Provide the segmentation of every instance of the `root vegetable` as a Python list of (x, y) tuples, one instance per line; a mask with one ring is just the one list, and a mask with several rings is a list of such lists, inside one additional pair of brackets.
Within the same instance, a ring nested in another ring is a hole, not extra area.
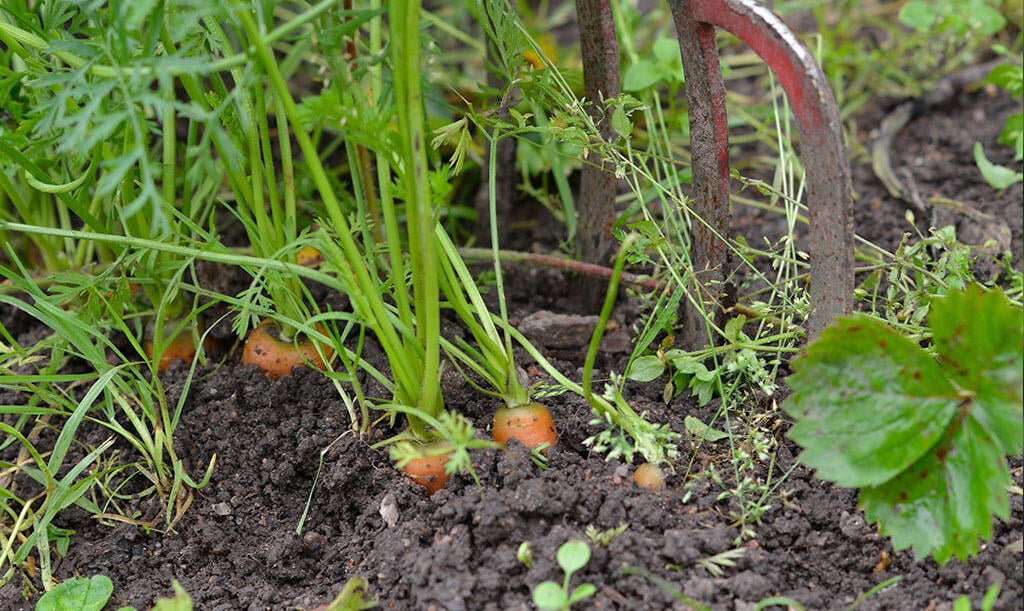
[(444, 468), (451, 454), (451, 452), (438, 455), (426, 455), (410, 460), (401, 470), (408, 475), (416, 483), (424, 487), (430, 496), (446, 486), (449, 477)]
[(296, 263), (301, 266), (317, 269), (325, 260), (320, 251), (311, 246), (304, 246), (296, 253)]
[(504, 445), (510, 438), (514, 438), (527, 447), (532, 449), (544, 443), (552, 446), (557, 443), (557, 433), (550, 411), (543, 404), (532, 402), (527, 404), (511, 407), (506, 406), (498, 409), (495, 413), (492, 432), (494, 440)]
[(638, 485), (651, 491), (655, 491), (659, 490), (665, 486), (665, 479), (664, 474), (660, 467), (654, 463), (646, 463), (637, 467), (634, 473), (634, 480)]
[[(196, 347), (190, 334), (181, 334), (166, 343), (160, 356), (158, 366), (158, 372), (164, 372), (171, 364), (180, 359), (186, 363), (191, 363), (195, 358), (197, 351)], [(154, 348), (152, 340), (144, 340), (142, 343), (143, 350), (149, 360), (154, 358), (153, 350)]]
[[(281, 338), (278, 324), (266, 319), (250, 332), (243, 348), (242, 364), (258, 366), (270, 379), (275, 380), (292, 372), (293, 368), (309, 364), (322, 370), (326, 366), (313, 341), (306, 339), (302, 341), (290, 341)], [(324, 352), (328, 359), (333, 355), (333, 351), (324, 346)]]
[[(176, 361), (180, 360), (189, 365), (196, 357), (197, 349), (192, 332), (184, 331), (169, 340), (165, 339), (158, 363), (158, 371), (162, 373)], [(146, 357), (152, 362), (154, 356), (154, 341), (148, 337), (142, 341), (141, 346)], [(220, 349), (219, 342), (210, 337), (206, 337), (203, 341), (203, 347), (209, 352)]]

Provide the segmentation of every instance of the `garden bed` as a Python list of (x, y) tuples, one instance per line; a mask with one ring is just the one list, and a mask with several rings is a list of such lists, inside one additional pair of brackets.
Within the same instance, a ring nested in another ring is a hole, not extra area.
[[(276, 382), (237, 362), (237, 346), (221, 361), (198, 368), (174, 440), (189, 473), (199, 473), (217, 456), (213, 477), (171, 532), (93, 518), (75, 509), (62, 514), (57, 525), (75, 530), (68, 555), (55, 561), (55, 577), (108, 575), (115, 586), (111, 604), (148, 608), (178, 580), (192, 597), (196, 609), (311, 609), (329, 603), (355, 576), (367, 579), (368, 596), (393, 609), (532, 609), (531, 588), (545, 580), (562, 581), (554, 554), (563, 542), (623, 526), (621, 534), (591, 545), (593, 555), (571, 584), (593, 583), (597, 593), (578, 608), (635, 609), (685, 608), (655, 580), (625, 570), (645, 571), (697, 602), (717, 609), (747, 609), (774, 596), (790, 597), (810, 609), (846, 608), (871, 591), (860, 609), (946, 609), (962, 594), (978, 605), (989, 586), (1002, 584), (996, 608), (1016, 608), (1024, 596), (1022, 570), (1022, 467), (1019, 457), (1010, 462), (1017, 491), (1010, 494), (1011, 519), (995, 523), (994, 534), (974, 559), (939, 566), (931, 559), (916, 561), (910, 551), (895, 552), (858, 511), (856, 491), (836, 488), (795, 463), (798, 448), (785, 436), (790, 422), (778, 407), (788, 392), (751, 395), (745, 408), (729, 415), (736, 430), (760, 432), (750, 439), (751, 473), (770, 492), (763, 500), (738, 494), (729, 440), (701, 444), (684, 434), (679, 458), (664, 490), (652, 493), (633, 485), (630, 467), (591, 452), (582, 442), (598, 431), (587, 403), (570, 393), (546, 399), (559, 428), (559, 444), (548, 453), (548, 469), (539, 469), (522, 446), (473, 453), (478, 485), (467, 475), (455, 476), (446, 489), (430, 497), (394, 470), (386, 452), (369, 446), (392, 431), (383, 424), (369, 440), (348, 433), (348, 416), (331, 383), (316, 371), (301, 370)], [(1021, 266), (1021, 184), (998, 193), (982, 181), (970, 152), (974, 142), (993, 143), (1004, 120), (1020, 105), (1009, 97), (984, 90), (960, 95), (947, 107), (915, 120), (896, 139), (893, 165), (909, 169), (921, 193), (954, 199), (1001, 220), (1011, 229), (1014, 267)], [(861, 158), (854, 161), (857, 233), (891, 250), (909, 230), (905, 204), (890, 197)], [(518, 266), (509, 275), (513, 324), (541, 310), (576, 312), (572, 279), (560, 271)], [(665, 405), (658, 383), (626, 386), (635, 410), (682, 433), (686, 415), (712, 422), (718, 401), (701, 407), (687, 394)], [(485, 430), (497, 404), (477, 393), (450, 368), (443, 375), (445, 401)], [(617, 328), (598, 357), (596, 378), (623, 368), (630, 346), (625, 340), (636, 316), (636, 304), (623, 298), (615, 312)], [(589, 336), (555, 346), (535, 340), (563, 373), (577, 380)], [(734, 231), (754, 241), (773, 229), (774, 215), (738, 208)], [(40, 583), (14, 580), (0, 592), (0, 608), (31, 609), (38, 595), (23, 597)], [(528, 225), (547, 225), (543, 211), (524, 208), (517, 212), (528, 229), (511, 236), (509, 246), (529, 246), (536, 237)], [(160, 519), (163, 506), (151, 495), (128, 509), (141, 520)], [(2, 322), (19, 340), (34, 332), (23, 318), (4, 310)], [(163, 375), (171, 399), (179, 393), (187, 368), (180, 362)], [(962, 234), (979, 230), (977, 216), (950, 218)], [(864, 141), (883, 112), (879, 108), (863, 113)], [(547, 379), (522, 353), (519, 362), (537, 383)], [(757, 537), (742, 537), (735, 517), (745, 515)], [(524, 541), (534, 550), (529, 567), (516, 558)], [(775, 463), (759, 460), (756, 444), (766, 444)], [(990, 147), (990, 159), (1008, 165), (1011, 158)], [(97, 444), (106, 433), (91, 429), (82, 439)], [(878, 592), (871, 589), (894, 578), (899, 579)]]

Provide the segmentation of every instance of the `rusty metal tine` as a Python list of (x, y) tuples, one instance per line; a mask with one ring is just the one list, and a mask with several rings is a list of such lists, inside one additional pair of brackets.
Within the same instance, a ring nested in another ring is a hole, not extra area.
[[(811, 268), (809, 339), (813, 339), (837, 317), (852, 310), (854, 282), (854, 244), (851, 178), (838, 110), (826, 77), (807, 49), (772, 12), (752, 0), (668, 0), (673, 13), (683, 59), (690, 115), (695, 193), (694, 212), (707, 222), (707, 226), (694, 222), (691, 255), (696, 271), (708, 267), (712, 273), (700, 275), (703, 284), (709, 278), (722, 280), (729, 252), (713, 232), (726, 237), (729, 227), (728, 180), (728, 140), (725, 109), (725, 94), (713, 29), (719, 27), (739, 37), (757, 53), (774, 72), (785, 91), (797, 123), (806, 178)], [(687, 322), (682, 339), (688, 348), (697, 349), (708, 340), (704, 325)]]
[[(724, 240), (730, 229), (731, 209), (729, 197), (729, 170), (726, 92), (720, 66), (713, 25), (694, 19), (685, 2), (671, 1), (682, 56), (690, 125), (693, 195), (689, 253), (696, 279), (693, 285), (701, 288), (692, 295), (707, 304), (711, 311), (719, 310), (715, 303), (721, 295), (730, 253)], [(686, 349), (697, 350), (710, 340), (703, 320), (688, 303), (683, 310), (684, 315), (681, 342)], [(715, 292), (710, 295), (704, 292), (708, 289)]]
[[(602, 100), (618, 96), (620, 92), (620, 55), (610, 0), (577, 0), (577, 8), (584, 79), (584, 94), (590, 104), (591, 115), (600, 127), (602, 137), (607, 141), (612, 135), (611, 118), (613, 107), (602, 105)], [(614, 221), (614, 202), (616, 191), (616, 179), (613, 171), (598, 152), (591, 151), (583, 168), (578, 205), (580, 257), (588, 263), (607, 264), (613, 252), (612, 226)], [(605, 286), (601, 284), (595, 303), (600, 304)]]

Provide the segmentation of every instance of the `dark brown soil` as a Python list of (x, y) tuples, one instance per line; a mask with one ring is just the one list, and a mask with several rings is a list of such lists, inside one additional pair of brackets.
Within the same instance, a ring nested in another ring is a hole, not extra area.
[[(385, 453), (347, 432), (348, 416), (331, 383), (317, 373), (301, 370), (274, 383), (231, 358), (202, 368), (195, 379), (174, 444), (192, 474), (199, 474), (216, 454), (215, 474), (172, 533), (146, 532), (135, 526), (102, 524), (82, 513), (67, 512), (58, 525), (76, 530), (68, 555), (56, 562), (56, 577), (108, 575), (115, 584), (113, 604), (148, 608), (157, 597), (171, 595), (171, 580), (181, 581), (199, 609), (306, 609), (329, 603), (351, 577), (363, 576), (383, 609), (532, 609), (530, 588), (546, 579), (561, 580), (554, 553), (567, 539), (585, 539), (588, 526), (603, 530), (629, 525), (607, 548), (594, 545), (590, 563), (573, 578), (573, 584), (594, 583), (598, 592), (579, 609), (685, 609), (652, 580), (622, 572), (630, 567), (649, 571), (692, 599), (716, 609), (750, 609), (767, 596), (789, 596), (810, 609), (846, 608), (875, 586), (895, 576), (903, 579), (865, 600), (862, 609), (949, 609), (954, 598), (967, 594), (976, 606), (991, 583), (1003, 584), (996, 609), (1019, 609), (1024, 595), (1021, 544), (1023, 510), (1020, 492), (1011, 493), (1011, 520), (996, 522), (993, 536), (976, 558), (943, 566), (894, 550), (859, 513), (855, 491), (834, 488), (797, 465), (770, 497), (753, 539), (743, 540), (731, 514), (740, 508), (735, 498), (718, 498), (734, 485), (727, 441), (699, 446), (684, 436), (680, 461), (664, 492), (650, 493), (632, 484), (629, 467), (590, 453), (582, 441), (595, 432), (586, 403), (569, 394), (547, 399), (561, 432), (546, 471), (535, 467), (521, 446), (473, 455), (479, 487), (467, 476), (456, 476), (447, 489), (431, 497), (393, 470)], [(964, 202), (1005, 219), (1012, 230), (1015, 265), (1021, 262), (1021, 187), (998, 194), (980, 180), (970, 149), (980, 139), (995, 162), (1011, 162), (993, 143), (1004, 118), (1018, 106), (1010, 99), (981, 92), (961, 96), (950, 109), (915, 120), (897, 140), (896, 164), (911, 168), (920, 189)], [(890, 249), (911, 229), (904, 217), (906, 206), (889, 197), (864, 164), (855, 167), (858, 233)], [(512, 275), (517, 319), (540, 309), (573, 312), (572, 283), (553, 270), (521, 269)], [(797, 450), (785, 435), (789, 422), (775, 406), (777, 398), (756, 397), (729, 417), (734, 426), (753, 420), (777, 448), (777, 465), (759, 465), (758, 477), (776, 481), (793, 466)], [(657, 384), (629, 387), (629, 400), (653, 420), (681, 432), (686, 414), (711, 421), (718, 402), (701, 409), (688, 397), (663, 405)], [(484, 431), (496, 406), (452, 374), (444, 378), (449, 405), (467, 414)], [(0, 592), (0, 608), (31, 609), (36, 598), (23, 599), (25, 584), (16, 579)], [(563, 371), (578, 379), (583, 344), (550, 353)], [(738, 548), (743, 552), (717, 576), (705, 568), (707, 559)], [(741, 231), (755, 236), (770, 220), (742, 211)], [(605, 352), (598, 363), (602, 371), (621, 370), (624, 352)], [(184, 368), (176, 365), (165, 377), (172, 396), (179, 392)], [(534, 547), (532, 567), (518, 563), (515, 550), (525, 541)], [(160, 508), (150, 499), (135, 507), (145, 519), (159, 516)], [(625, 302), (617, 315), (624, 330), (632, 323), (633, 307)], [(725, 480), (722, 486), (701, 475), (713, 463)], [(1015, 485), (1022, 484), (1021, 460), (1012, 459)], [(296, 532), (309, 498), (310, 505), (301, 534)]]

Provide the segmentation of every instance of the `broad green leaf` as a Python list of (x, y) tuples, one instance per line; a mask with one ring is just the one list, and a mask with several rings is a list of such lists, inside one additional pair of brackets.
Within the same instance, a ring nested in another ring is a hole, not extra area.
[(971, 27), (975, 29), (978, 36), (986, 37), (993, 36), (999, 32), (1006, 26), (1007, 20), (999, 10), (985, 3), (976, 3), (970, 7), (970, 17), (969, 22)]
[(959, 400), (956, 390), (946, 379), (937, 363), (917, 345), (881, 323), (861, 314), (842, 319), (808, 347), (804, 355), (792, 364), (796, 373), (788, 379), (794, 393), (782, 406), (796, 421), (790, 432), (790, 437), (804, 448), (800, 461), (817, 470), (820, 477), (846, 487), (874, 486), (889, 480), (916, 462), (938, 442), (956, 410)]
[(988, 160), (980, 142), (976, 142), (974, 146), (974, 157), (977, 165), (987, 183), (994, 188), (1000, 190), (1004, 189), (1018, 182), (1024, 181), (1024, 174), (1003, 166), (997, 165)]
[(1002, 291), (986, 291), (975, 283), (963, 292), (953, 292), (944, 297), (933, 300), (929, 322), (940, 361), (949, 378), (964, 391), (973, 395), (969, 415), (988, 429), (998, 440), (1005, 455), (1021, 453), (1024, 442), (1024, 325), (1024, 311), (1011, 305)]
[(993, 513), (1006, 520), (1009, 510), (1005, 489), (1011, 482), (1002, 450), (996, 441), (981, 425), (967, 417), (944, 442), (899, 476), (879, 486), (865, 488), (861, 491), (860, 502), (869, 521), (878, 522), (880, 533), (891, 537), (895, 550), (913, 547), (918, 558), (933, 554), (938, 563), (943, 563), (953, 556), (964, 559), (977, 552), (978, 538), (988, 538), (991, 534)]
[(596, 586), (590, 583), (586, 583), (579, 586), (574, 589), (569, 598), (569, 602), (573, 603), (581, 601), (593, 596), (596, 592)]
[(710, 442), (715, 442), (729, 437), (728, 433), (715, 429), (705, 424), (700, 420), (692, 416), (686, 416), (684, 420), (684, 426), (686, 431), (695, 436), (703, 440)]
[(924, 0), (909, 0), (900, 10), (898, 14), (899, 21), (906, 25), (922, 31), (931, 28), (937, 18), (937, 14), (932, 6)]
[(649, 382), (654, 380), (661, 376), (665, 368), (665, 362), (656, 355), (645, 355), (634, 360), (629, 367), (626, 377), (629, 379), (640, 382)]
[(563, 544), (559, 549), (556, 556), (558, 563), (567, 575), (572, 573), (584, 567), (589, 561), (591, 555), (591, 551), (587, 543), (579, 540), (570, 540)]
[(91, 578), (75, 577), (62, 582), (41, 597), (36, 606), (36, 611), (100, 611), (106, 604), (113, 592), (113, 585), (109, 577), (102, 575), (96, 575)]
[(632, 133), (632, 124), (626, 112), (621, 105), (617, 105), (613, 111), (611, 121), (612, 127), (618, 135), (624, 138), (629, 138)]
[(628, 92), (633, 92), (645, 90), (649, 88), (661, 80), (662, 72), (658, 65), (653, 61), (645, 59), (641, 59), (634, 64), (628, 66), (623, 75), (622, 80), (622, 90)]
[(654, 42), (652, 46), (652, 51), (655, 57), (666, 67), (677, 67), (681, 75), (682, 73), (682, 61), (679, 41), (675, 38), (659, 37)]
[(561, 585), (551, 581), (546, 581), (539, 584), (534, 588), (532, 596), (534, 604), (540, 609), (545, 610), (549, 609), (554, 610), (562, 609), (567, 602), (567, 597), (562, 589)]

